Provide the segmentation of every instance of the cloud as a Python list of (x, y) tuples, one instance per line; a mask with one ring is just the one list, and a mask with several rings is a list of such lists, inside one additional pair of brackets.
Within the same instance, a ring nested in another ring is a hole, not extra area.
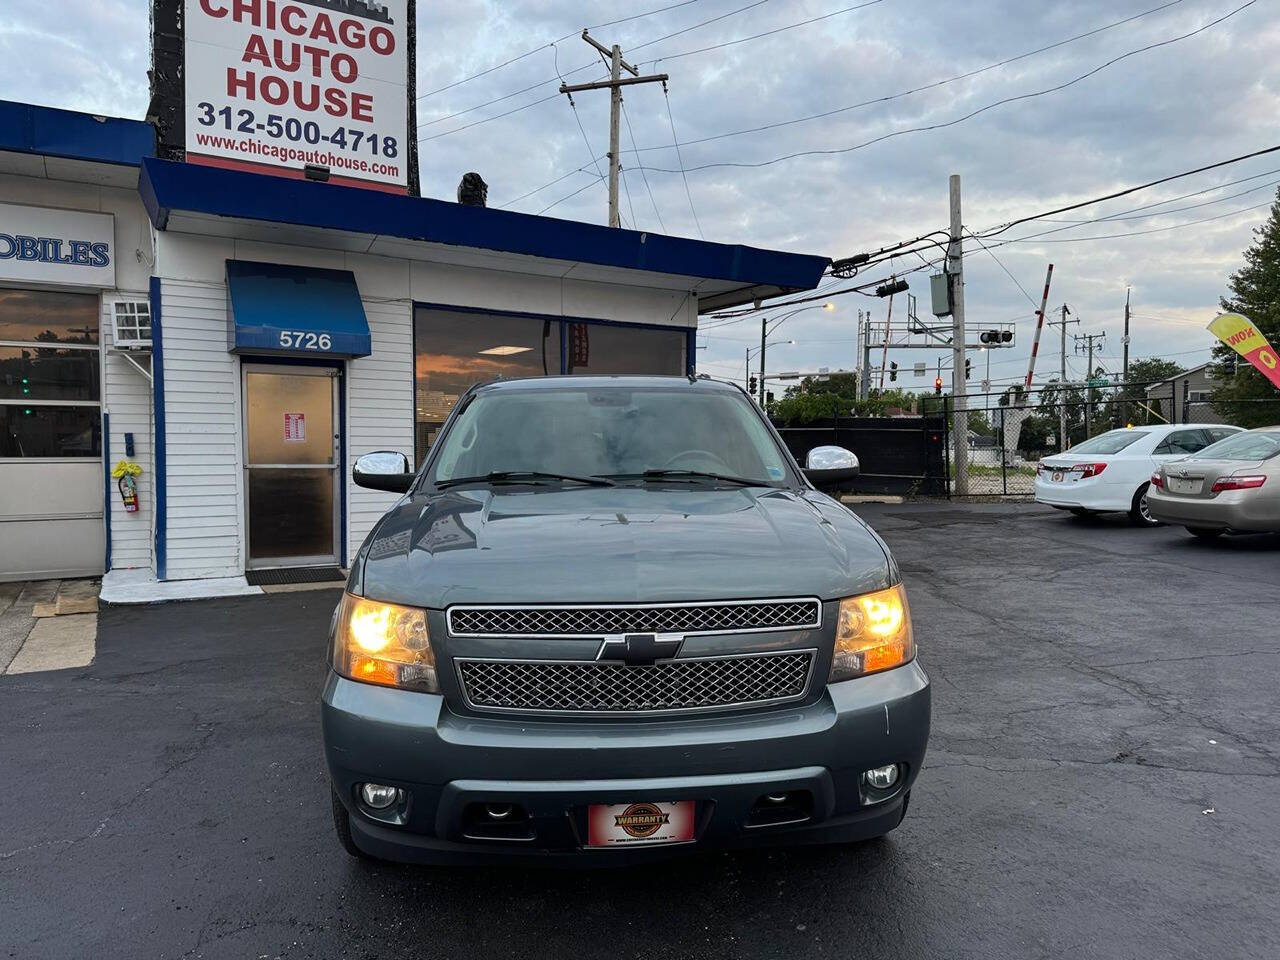
[[(1125, 24), (953, 83), (766, 132), (693, 143), (687, 142), (883, 98), (986, 66), (1158, 7), (1162, 0), (1077, 0), (1049, 5), (1010, 0), (891, 0), (753, 41), (675, 59), (676, 54), (760, 33), (853, 5), (853, 0), (773, 0), (658, 42), (653, 41), (746, 6), (746, 0), (700, 0), (662, 13), (592, 30), (603, 43), (619, 42), (641, 69), (670, 73), (670, 107), (659, 84), (625, 90), (623, 217), (641, 229), (698, 234), (683, 178), (672, 146), (671, 119), (684, 143), (683, 164), (757, 163), (790, 153), (846, 147), (912, 127), (946, 123), (996, 101), (1058, 85), (1129, 51), (1186, 33), (1235, 8), (1242, 0), (1183, 0)], [(714, 167), (687, 175), (697, 219), (708, 239), (839, 257), (946, 226), (948, 175), (962, 174), (966, 224), (977, 229), (1272, 144), (1280, 106), (1280, 18), (1262, 2), (1200, 35), (1130, 57), (1060, 92), (998, 106), (949, 128), (903, 135), (837, 156), (805, 157), (758, 168)], [(421, 99), (423, 192), (451, 199), (462, 173), (477, 169), (490, 185), (490, 203), (504, 205), (566, 174), (566, 178), (511, 205), (514, 209), (604, 223), (607, 193), (594, 170), (607, 149), (609, 97), (604, 91), (559, 97), (557, 70), (579, 82), (604, 73), (593, 50), (579, 39), (584, 16), (599, 24), (670, 5), (660, 0), (604, 0), (585, 7), (556, 0), (439, 0), (419, 4), (419, 86), (426, 94), (508, 59), (535, 50), (508, 66)], [(1262, 192), (1167, 216), (1075, 228), (1042, 240), (1146, 230), (1181, 223), (1182, 229), (1083, 243), (1020, 242), (993, 250), (1006, 269), (1037, 299), (1048, 261), (1056, 265), (1051, 305), (1070, 303), (1085, 332), (1107, 331), (1104, 363), (1118, 363), (1125, 292), (1131, 287), (1135, 314), (1130, 353), (1198, 361), (1212, 341), (1197, 323), (1208, 320), (1265, 209), (1196, 225), (1191, 222), (1269, 199)], [(12, 99), (141, 117), (147, 100), (148, 6), (143, 0), (52, 0), (11, 10), (0, 27), (0, 85)], [(1021, 377), (1030, 349), (1033, 307), (992, 257), (971, 244), (966, 264), (966, 301), (972, 325), (1019, 317), (1017, 346), (991, 354), (992, 379)], [(836, 313), (799, 314), (782, 329), (797, 344), (769, 352), (789, 369), (853, 366), (858, 309), (883, 322), (887, 302), (846, 295)], [(1279, 167), (1280, 159), (1263, 158), (1171, 184), (1066, 217), (1104, 216)], [(707, 371), (740, 378), (745, 348), (759, 340), (755, 319), (706, 332), (698, 362)], [(1046, 333), (1040, 364), (1057, 368), (1056, 329)], [(534, 89), (449, 120), (429, 122), (526, 88)], [(449, 130), (542, 100), (550, 100), (459, 132)], [(912, 293), (927, 300), (927, 272), (911, 275)], [(934, 353), (905, 352), (893, 357), (904, 369)], [(1252, 185), (1242, 184), (1186, 201), (1213, 200)], [(875, 276), (920, 263), (903, 259)]]

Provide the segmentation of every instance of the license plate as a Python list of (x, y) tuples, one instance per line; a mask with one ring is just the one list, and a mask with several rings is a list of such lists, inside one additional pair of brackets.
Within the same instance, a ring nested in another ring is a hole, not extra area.
[(1203, 480), (1199, 479), (1186, 479), (1167, 477), (1170, 492), (1181, 494), (1189, 494), (1193, 495), (1201, 492)]
[(694, 838), (696, 802), (690, 801), (674, 802), (641, 802), (609, 805), (599, 804), (588, 806), (588, 846), (595, 848), (691, 842)]
[(1063, 482), (1064, 478), (1064, 473), (1060, 471), (1054, 471), (1051, 476), (1051, 481), (1057, 483)]

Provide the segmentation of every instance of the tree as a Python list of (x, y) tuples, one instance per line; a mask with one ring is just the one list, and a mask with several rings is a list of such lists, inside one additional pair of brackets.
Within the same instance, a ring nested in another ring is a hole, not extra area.
[[(1230, 296), (1222, 298), (1221, 305), (1225, 311), (1242, 314), (1255, 324), (1260, 333), (1274, 345), (1280, 344), (1280, 190), (1267, 221), (1255, 230), (1253, 243), (1244, 253), (1244, 265), (1229, 278)], [(1280, 395), (1261, 373), (1243, 361), (1225, 344), (1218, 344), (1213, 352), (1217, 367), (1215, 374), (1223, 385), (1213, 394), (1214, 406), (1219, 414), (1242, 426), (1260, 426), (1280, 421)]]
[(1162, 409), (1159, 399), (1147, 400), (1146, 388), (1184, 373), (1185, 367), (1175, 361), (1154, 357), (1135, 360), (1130, 365), (1128, 379), (1120, 385), (1116, 400), (1122, 401), (1114, 407), (1113, 426), (1123, 426), (1126, 422), (1138, 425), (1165, 423), (1170, 414)]

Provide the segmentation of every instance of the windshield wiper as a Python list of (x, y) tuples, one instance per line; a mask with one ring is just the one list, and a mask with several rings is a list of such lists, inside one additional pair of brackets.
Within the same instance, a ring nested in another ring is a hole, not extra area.
[(464, 485), (512, 483), (536, 483), (548, 481), (572, 482), (592, 486), (617, 486), (612, 480), (602, 477), (583, 476), (537, 471), (492, 471), (488, 474), (437, 481), (435, 485), (439, 490)]
[(653, 469), (634, 474), (610, 474), (611, 479), (667, 480), (678, 482), (697, 482), (701, 480), (707, 480), (744, 486), (774, 486), (762, 480), (710, 472), (681, 469)]

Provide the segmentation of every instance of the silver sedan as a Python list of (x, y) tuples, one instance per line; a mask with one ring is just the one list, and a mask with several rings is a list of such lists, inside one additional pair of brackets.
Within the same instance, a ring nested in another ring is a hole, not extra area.
[(1147, 501), (1152, 517), (1163, 522), (1185, 526), (1194, 536), (1209, 538), (1228, 532), (1280, 532), (1280, 425), (1239, 433), (1206, 447), (1193, 456), (1164, 464), (1152, 475)]

